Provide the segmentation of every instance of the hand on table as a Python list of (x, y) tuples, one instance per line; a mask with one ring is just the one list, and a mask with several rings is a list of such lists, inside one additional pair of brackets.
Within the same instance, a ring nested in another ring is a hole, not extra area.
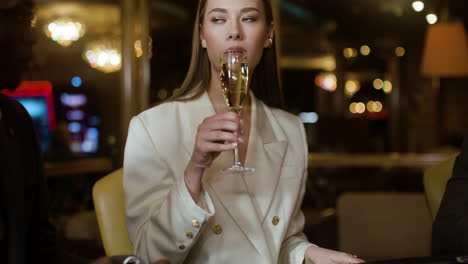
[[(89, 264), (113, 264), (112, 259), (111, 257), (103, 257), (96, 260)], [(170, 262), (166, 260), (161, 260), (157, 261), (150, 264), (170, 264)]]
[(345, 264), (364, 263), (365, 261), (351, 254), (332, 250), (314, 246), (310, 246), (305, 253), (305, 264)]

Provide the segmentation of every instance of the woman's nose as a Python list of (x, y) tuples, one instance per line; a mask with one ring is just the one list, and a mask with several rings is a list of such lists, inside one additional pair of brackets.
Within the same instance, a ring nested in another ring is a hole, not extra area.
[(229, 34), (229, 39), (236, 39), (234, 40), (240, 39), (240, 34), (236, 31), (237, 32), (233, 32)]
[(238, 23), (232, 23), (232, 25), (230, 27), (229, 37), (227, 37), (231, 40), (237, 40), (241, 38), (241, 34), (240, 32), (239, 25), (236, 24)]

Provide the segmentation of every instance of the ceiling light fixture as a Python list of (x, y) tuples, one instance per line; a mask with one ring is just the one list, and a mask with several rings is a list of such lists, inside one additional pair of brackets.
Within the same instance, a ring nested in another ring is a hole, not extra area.
[(88, 43), (83, 54), (84, 60), (88, 62), (91, 67), (97, 70), (107, 73), (115, 72), (120, 70), (121, 66), (121, 54), (120, 43), (118, 39), (114, 40), (100, 40)]
[(70, 45), (75, 41), (81, 38), (85, 34), (85, 29), (83, 25), (79, 22), (64, 18), (65, 19), (58, 19), (46, 25), (45, 30), (46, 35), (50, 38), (55, 41), (62, 46), (66, 47)]
[(427, 23), (432, 25), (433, 24), (437, 23), (438, 19), (437, 15), (436, 15), (432, 13), (426, 15), (426, 19)]
[(417, 12), (421, 12), (423, 10), (425, 6), (423, 2), (421, 1), (414, 1), (412, 4), (413, 9)]

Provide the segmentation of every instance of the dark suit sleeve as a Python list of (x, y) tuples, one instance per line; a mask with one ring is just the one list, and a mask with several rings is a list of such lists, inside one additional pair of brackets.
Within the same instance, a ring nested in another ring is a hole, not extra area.
[(468, 254), (468, 134), (465, 136), (461, 154), (457, 158), (453, 170), (453, 175), (447, 184), (445, 193), (433, 225), (432, 238), (432, 251), (433, 255), (464, 255)]
[(43, 172), (41, 154), (39, 144), (34, 129), (31, 118), (23, 107), (17, 104), (17, 110), (24, 122), (22, 128), (24, 128), (22, 142), (25, 149), (30, 147), (29, 151), (25, 151), (24, 160), (26, 168), (25, 183), (25, 195), (30, 197), (25, 199), (31, 202), (30, 212), (27, 212), (31, 219), (25, 219), (29, 224), (26, 231), (26, 255), (27, 263), (60, 263), (81, 264), (88, 263), (87, 260), (77, 257), (67, 255), (57, 247), (56, 240), (56, 233), (53, 225), (49, 222), (48, 205), (48, 194)]
[(32, 215), (33, 219), (32, 219), (30, 232), (28, 235), (28, 245), (29, 263), (49, 263), (60, 264), (64, 263), (71, 264), (84, 264), (90, 262), (87, 260), (77, 256), (73, 256), (66, 253), (61, 249), (59, 247), (56, 242), (56, 234), (54, 226), (49, 222), (48, 215), (48, 195), (45, 181), (41, 172), (36, 185), (38, 189), (34, 198), (35, 204), (33, 208)]

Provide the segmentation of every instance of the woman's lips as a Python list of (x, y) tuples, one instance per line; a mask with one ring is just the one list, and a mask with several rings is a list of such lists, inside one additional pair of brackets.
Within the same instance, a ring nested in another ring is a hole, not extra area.
[(235, 46), (236, 47), (231, 47), (228, 49), (227, 50), (227, 51), (231, 51), (242, 52), (240, 51), (245, 52), (246, 50), (244, 48)]

